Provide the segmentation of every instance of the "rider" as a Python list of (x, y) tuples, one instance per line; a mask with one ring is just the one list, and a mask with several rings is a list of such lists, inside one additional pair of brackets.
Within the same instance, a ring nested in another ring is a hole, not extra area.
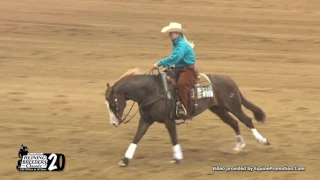
[(161, 60), (154, 64), (153, 67), (155, 70), (161, 66), (165, 67), (169, 67), (175, 65), (175, 72), (177, 73), (178, 81), (178, 93), (185, 109), (179, 107), (178, 114), (179, 116), (183, 116), (189, 119), (191, 118), (190, 112), (191, 114), (192, 105), (190, 101), (189, 103), (189, 98), (188, 89), (194, 84), (196, 80), (195, 69), (195, 56), (193, 48), (194, 44), (188, 41), (185, 36), (186, 30), (182, 29), (182, 25), (175, 22), (171, 22), (168, 26), (164, 27), (161, 31), (163, 33), (169, 33), (169, 37), (173, 43), (172, 54), (168, 57)]

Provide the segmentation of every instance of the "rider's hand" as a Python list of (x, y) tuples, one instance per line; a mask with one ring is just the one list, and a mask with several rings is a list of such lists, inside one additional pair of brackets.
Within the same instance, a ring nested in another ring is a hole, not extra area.
[(153, 66), (153, 69), (158, 69), (159, 67), (156, 62)]

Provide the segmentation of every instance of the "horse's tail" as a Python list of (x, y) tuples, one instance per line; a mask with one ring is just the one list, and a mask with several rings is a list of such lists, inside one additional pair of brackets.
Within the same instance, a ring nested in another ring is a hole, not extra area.
[(259, 122), (264, 122), (266, 118), (266, 115), (261, 108), (249, 101), (243, 96), (241, 92), (240, 91), (241, 100), (242, 104), (247, 108), (253, 112), (255, 119)]

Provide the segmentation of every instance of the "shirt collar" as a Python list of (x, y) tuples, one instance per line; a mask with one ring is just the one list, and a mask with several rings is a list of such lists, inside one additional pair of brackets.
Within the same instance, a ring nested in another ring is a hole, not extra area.
[(182, 37), (182, 35), (179, 35), (179, 36), (176, 40), (172, 41), (175, 46), (179, 40), (180, 41)]

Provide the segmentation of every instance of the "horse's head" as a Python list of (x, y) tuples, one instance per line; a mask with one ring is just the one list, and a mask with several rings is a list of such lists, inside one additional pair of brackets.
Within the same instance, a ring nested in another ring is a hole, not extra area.
[(119, 93), (120, 92), (115, 91), (114, 87), (111, 87), (107, 82), (107, 87), (105, 93), (105, 103), (107, 108), (109, 112), (110, 118), (110, 123), (116, 127), (118, 127), (122, 122), (122, 117), (124, 110), (126, 106), (126, 100), (123, 94)]

